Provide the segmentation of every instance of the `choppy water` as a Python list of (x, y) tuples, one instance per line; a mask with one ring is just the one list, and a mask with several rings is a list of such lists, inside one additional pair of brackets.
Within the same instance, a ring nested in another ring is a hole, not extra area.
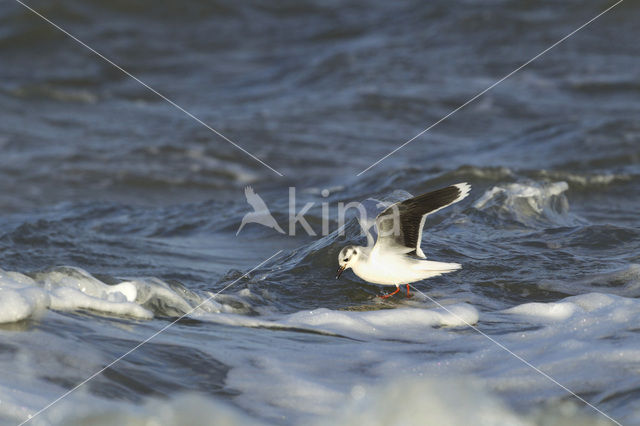
[[(32, 424), (216, 423), (469, 424), (470, 418), (496, 424), (586, 424), (608, 420), (468, 326), (467, 321), (623, 424), (640, 424), (640, 228), (638, 224), (640, 164), (638, 5), (629, 0), (362, 176), (357, 173), (611, 4), (606, 2), (318, 2), (314, 1), (173, 3), (101, 1), (32, 2), (38, 10), (283, 173), (279, 177), (15, 3), (6, 0), (0, 15), (0, 423), (17, 424), (232, 282), (237, 283), (34, 419)], [(300, 226), (292, 237), (251, 223), (235, 236), (247, 206), (242, 188), (252, 184), (285, 230), (289, 209), (288, 187), (296, 186), (297, 208), (315, 202), (306, 217), (318, 234), (322, 227), (321, 203), (328, 203), (334, 216), (337, 203), (384, 197), (399, 189), (418, 194), (464, 180), (474, 187), (468, 199), (429, 218), (422, 247), (431, 259), (463, 264), (462, 271), (415, 284), (420, 290), (448, 307), (449, 313), (422, 296), (379, 300), (379, 288), (360, 281), (349, 271), (335, 281), (336, 255), (345, 244), (361, 242), (352, 219), (345, 235), (309, 236)], [(241, 275), (281, 249), (281, 253), (243, 279)]]

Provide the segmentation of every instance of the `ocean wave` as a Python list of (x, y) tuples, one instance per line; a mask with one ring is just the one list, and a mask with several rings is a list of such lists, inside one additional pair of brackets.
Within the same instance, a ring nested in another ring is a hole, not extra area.
[(640, 264), (633, 263), (621, 267), (613, 268), (608, 271), (602, 272), (580, 279), (564, 281), (557, 280), (551, 281), (543, 281), (539, 286), (544, 289), (574, 295), (595, 291), (600, 291), (626, 297), (640, 297)]
[[(46, 309), (68, 312), (89, 312), (95, 315), (128, 317), (139, 320), (147, 320), (157, 317), (176, 317), (188, 314), (193, 319), (235, 326), (309, 330), (316, 332), (353, 336), (392, 337), (398, 325), (407, 329), (440, 326), (461, 326), (478, 321), (478, 313), (474, 308), (465, 304), (449, 306), (448, 310), (407, 308), (358, 312), (354, 311), (336, 311), (325, 308), (282, 315), (273, 310), (260, 310), (261, 300), (246, 287), (232, 294), (219, 295), (209, 292), (196, 293), (176, 284), (171, 285), (156, 278), (142, 278), (129, 280), (109, 285), (81, 269), (73, 267), (60, 267), (34, 274), (33, 278), (19, 273), (0, 270), (0, 323), (16, 322), (41, 315)], [(255, 316), (260, 312), (264, 313), (262, 317)]]
[(589, 189), (606, 187), (610, 185), (624, 183), (631, 181), (637, 176), (623, 173), (582, 173), (557, 170), (538, 170), (534, 171), (524, 172), (533, 179), (540, 180), (564, 181), (570, 184), (572, 189), (580, 189), (584, 190)]
[(569, 189), (567, 182), (555, 182), (550, 184), (533, 182), (493, 186), (472, 204), (474, 208), (499, 219), (518, 223), (527, 227), (554, 226), (574, 226), (585, 222), (579, 217), (570, 213), (568, 199), (563, 193)]
[(7, 323), (21, 321), (36, 316), (46, 309), (69, 312), (87, 311), (98, 315), (127, 317), (142, 320), (152, 319), (156, 316), (165, 317), (179, 316), (192, 311), (195, 316), (202, 312), (246, 312), (246, 309), (235, 309), (230, 304), (218, 303), (207, 296), (199, 295), (181, 286), (169, 284), (156, 278), (143, 278), (122, 282), (112, 285), (106, 284), (82, 269), (68, 266), (33, 274), (33, 278), (20, 273), (0, 270), (0, 323)]

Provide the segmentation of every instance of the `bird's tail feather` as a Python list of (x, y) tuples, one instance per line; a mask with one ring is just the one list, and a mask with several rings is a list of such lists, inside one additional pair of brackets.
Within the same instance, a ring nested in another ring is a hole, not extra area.
[(461, 269), (462, 265), (455, 263), (450, 263), (430, 261), (425, 260), (415, 264), (414, 267), (416, 270), (423, 271), (431, 271), (441, 273), (447, 273), (455, 271)]

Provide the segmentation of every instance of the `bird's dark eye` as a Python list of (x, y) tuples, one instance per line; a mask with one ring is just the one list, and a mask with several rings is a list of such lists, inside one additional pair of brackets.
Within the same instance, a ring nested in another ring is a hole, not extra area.
[(344, 258), (343, 261), (346, 262), (350, 259), (348, 258)]

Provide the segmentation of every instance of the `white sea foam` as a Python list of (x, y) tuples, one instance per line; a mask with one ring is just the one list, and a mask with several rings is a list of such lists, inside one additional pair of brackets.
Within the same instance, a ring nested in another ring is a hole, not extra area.
[(443, 326), (461, 326), (477, 323), (479, 314), (475, 308), (466, 304), (460, 304), (447, 307), (448, 311), (441, 309), (429, 309), (401, 308), (389, 310), (381, 310), (364, 312), (342, 311), (335, 311), (323, 308), (311, 311), (304, 311), (291, 315), (284, 319), (283, 324), (299, 327), (307, 327), (349, 336), (398, 337), (398, 330), (407, 330), (418, 333), (426, 327)]
[(259, 425), (264, 423), (251, 418), (240, 410), (226, 403), (197, 394), (180, 394), (169, 399), (149, 398), (142, 404), (134, 404), (110, 401), (102, 404), (92, 403), (81, 405), (62, 404), (44, 415), (32, 424), (37, 425), (54, 424), (67, 425), (118, 426), (123, 425), (175, 426), (190, 425), (221, 425), (230, 426)]
[[(298, 344), (271, 345), (247, 356), (228, 360), (232, 368), (227, 377), (227, 384), (241, 393), (236, 400), (241, 406), (259, 408), (269, 418), (276, 418), (286, 412), (307, 415), (330, 416), (341, 401), (354, 399), (376, 383), (400, 376), (423, 377), (441, 377), (446, 383), (463, 374), (478, 377), (483, 385), (509, 400), (519, 409), (529, 410), (534, 401), (572, 399), (566, 391), (487, 338), (467, 328), (433, 327), (443, 323), (431, 310), (401, 309), (370, 312), (346, 312), (323, 309), (293, 314), (282, 319), (277, 323), (318, 330), (327, 330), (341, 335), (362, 339), (355, 343), (343, 342), (308, 345)], [(633, 374), (640, 359), (640, 345), (627, 330), (634, 328), (640, 319), (640, 300), (598, 293), (592, 293), (549, 303), (526, 303), (506, 310), (481, 313), (480, 320), (493, 325), (524, 326), (513, 331), (492, 336), (495, 340), (577, 393), (591, 395), (588, 399), (607, 413), (613, 407), (602, 401), (619, 392), (637, 387)], [(361, 409), (341, 417), (347, 423), (361, 419), (388, 419), (387, 423), (402, 422), (399, 406), (426, 404), (423, 400), (432, 398), (443, 407), (430, 407), (435, 417), (416, 417), (420, 423), (436, 418), (454, 425), (463, 422), (456, 412), (463, 400), (450, 401), (437, 393), (429, 395), (430, 385), (418, 381), (414, 386), (423, 387), (422, 396), (412, 404), (411, 385), (392, 385), (379, 401), (368, 400)], [(617, 420), (630, 424), (640, 420), (640, 403)], [(454, 305), (458, 315), (471, 322), (478, 313), (465, 305)], [(605, 418), (592, 410), (581, 408), (579, 412), (595, 424)], [(577, 413), (575, 406), (569, 418), (555, 424), (574, 424)], [(468, 403), (471, 407), (474, 397), (482, 402), (482, 395), (471, 390)], [(464, 396), (464, 389), (454, 389), (452, 393)], [(540, 423), (529, 418), (527, 425)]]
[(0, 270), (0, 323), (7, 323), (20, 321), (33, 316), (48, 308), (53, 310), (68, 311), (88, 310), (111, 315), (123, 315), (143, 319), (153, 318), (153, 313), (136, 303), (137, 290), (133, 284), (127, 282), (112, 286), (104, 284), (83, 270), (76, 268), (60, 268), (62, 269), (39, 274), (40, 279), (33, 279), (22, 274)]
[(560, 179), (564, 181), (567, 181), (573, 185), (585, 187), (598, 186), (605, 186), (613, 183), (628, 182), (633, 176), (625, 174), (615, 174), (611, 173), (599, 174), (583, 174), (575, 173), (559, 170), (541, 170), (536, 174), (545, 179)]
[(522, 315), (533, 317), (546, 320), (563, 320), (568, 318), (575, 313), (577, 307), (574, 303), (566, 302), (561, 302), (557, 303), (528, 303), (511, 308), (504, 311), (506, 313)]
[[(285, 416), (293, 422), (309, 422), (320, 417), (334, 420), (336, 424), (387, 419), (388, 423), (408, 421), (397, 408), (402, 402), (414, 407), (418, 422), (431, 420), (459, 425), (464, 419), (460, 408), (478, 411), (474, 401), (494, 407), (497, 417), (486, 414), (490, 425), (496, 418), (514, 416), (513, 424), (532, 422), (531, 416), (519, 417), (498, 401), (503, 398), (513, 407), (526, 411), (541, 400), (571, 399), (567, 392), (503, 349), (465, 325), (477, 323), (498, 342), (572, 390), (583, 395), (604, 411), (616, 410), (623, 424), (640, 422), (640, 403), (632, 403), (623, 410), (610, 401), (637, 388), (637, 366), (640, 361), (640, 345), (633, 332), (640, 320), (640, 300), (603, 293), (588, 293), (548, 303), (526, 303), (499, 311), (481, 311), (465, 303), (446, 305), (452, 313), (423, 306), (416, 300), (397, 308), (371, 311), (340, 311), (323, 308), (287, 314), (240, 315), (220, 300), (193, 314), (199, 319), (212, 322), (210, 332), (218, 330), (223, 339), (197, 340), (182, 339), (179, 325), (162, 337), (207, 353), (228, 367), (224, 386), (235, 393), (234, 403), (275, 423)], [(130, 280), (111, 287), (75, 269), (31, 278), (24, 275), (0, 271), (0, 305), (4, 322), (27, 318), (46, 309), (72, 311), (77, 309), (149, 319), (152, 304), (175, 303), (179, 313), (203, 299), (189, 292), (177, 293), (168, 285), (152, 279)], [(41, 344), (66, 355), (60, 360), (54, 357), (34, 358), (33, 343), (14, 360), (0, 357), (0, 369), (16, 372), (0, 383), (0, 418), (15, 418), (32, 411), (64, 390), (50, 383), (38, 387), (40, 394), (29, 388), (47, 374), (57, 377), (69, 364), (83, 362), (81, 372), (94, 372), (112, 359), (89, 346), (76, 348), (72, 356), (62, 349), (66, 338), (41, 332), (49, 337)], [(132, 413), (128, 407), (97, 403), (88, 407), (108, 408), (104, 424), (114, 424), (130, 418), (146, 419), (154, 414), (147, 411)], [(486, 391), (473, 388), (447, 387), (439, 381), (454, 382), (460, 377), (474, 376), (482, 386), (499, 396), (483, 400)], [(30, 333), (13, 333), (11, 340), (21, 347), (20, 340), (31, 341)], [(171, 400), (168, 415), (182, 416), (187, 414)], [(290, 333), (295, 330), (328, 333), (345, 337)], [(242, 328), (242, 333), (230, 333), (217, 323)], [(248, 302), (252, 297), (247, 289), (237, 296)], [(85, 373), (67, 379), (76, 382), (85, 377)], [(90, 419), (89, 410), (76, 419)], [(408, 381), (397, 381), (397, 377), (413, 377)], [(135, 339), (148, 337), (148, 329)], [(594, 419), (589, 409), (580, 411)], [(459, 394), (459, 401), (448, 398)]]
[(32, 279), (24, 275), (13, 272), (8, 272), (0, 269), (0, 323), (7, 323), (20, 321), (35, 315), (41, 312), (49, 306), (50, 302), (49, 294), (37, 287)]
[(345, 425), (423, 425), (427, 424), (440, 425), (455, 425), (466, 426), (470, 424), (483, 425), (508, 425), (517, 426), (534, 425), (532, 419), (517, 414), (509, 409), (497, 398), (472, 378), (451, 377), (447, 380), (441, 379), (425, 379), (407, 378), (394, 381), (384, 386), (368, 387), (357, 385), (352, 388), (350, 401), (337, 417), (319, 421), (320, 425), (340, 424)]
[[(324, 332), (358, 336), (387, 337), (394, 336), (398, 327), (418, 330), (425, 327), (444, 326), (461, 326), (478, 321), (478, 311), (471, 306), (464, 304), (449, 306), (449, 310), (405, 308), (364, 312), (344, 311), (334, 311), (323, 308), (282, 316), (255, 317), (236, 314), (244, 310), (220, 302), (225, 296), (221, 296), (219, 300), (212, 300), (209, 295), (198, 295), (185, 290), (180, 295), (165, 283), (157, 279), (139, 279), (122, 282), (116, 285), (107, 285), (79, 268), (64, 267), (38, 274), (35, 280), (24, 275), (0, 270), (0, 322), (13, 322), (25, 319), (47, 308), (62, 311), (88, 310), (95, 313), (126, 316), (142, 319), (150, 319), (155, 315), (150, 309), (154, 304), (161, 305), (173, 315), (179, 315), (189, 312), (193, 317), (236, 326), (283, 328), (307, 328)], [(251, 295), (245, 290), (243, 300)], [(199, 305), (198, 309), (192, 312), (193, 308)]]
[(447, 305), (447, 310), (441, 309), (403, 308), (368, 311), (340, 311), (323, 308), (286, 315), (271, 315), (264, 317), (255, 317), (235, 314), (221, 313), (210, 314), (204, 313), (196, 315), (199, 319), (227, 325), (249, 327), (256, 327), (278, 329), (297, 329), (338, 335), (356, 338), (375, 338), (379, 339), (398, 338), (408, 334), (421, 341), (428, 338), (430, 330), (436, 327), (458, 327), (477, 323), (480, 313), (472, 306), (467, 304)]
[(569, 226), (582, 221), (577, 216), (569, 214), (569, 203), (564, 193), (569, 187), (565, 181), (546, 184), (540, 184), (535, 182), (523, 183), (516, 183), (493, 187), (485, 192), (472, 206), (477, 209), (491, 212), (501, 218), (516, 221), (526, 226), (535, 226), (539, 224), (561, 226)]
[[(56, 310), (65, 311), (88, 310), (100, 313), (129, 316), (142, 319), (152, 319), (153, 313), (134, 303), (125, 301), (113, 301), (106, 299), (91, 296), (81, 291), (71, 288), (59, 288), (50, 292), (51, 300), (50, 308)], [(126, 296), (121, 293), (112, 292), (107, 295), (115, 299), (126, 299)]]
[(353, 386), (346, 404), (336, 415), (318, 422), (319, 425), (337, 424), (342, 425), (364, 424), (374, 426), (381, 425), (423, 425), (427, 424), (459, 426), (476, 425), (495, 425), (530, 426), (544, 424), (574, 426), (579, 425), (590, 426), (609, 424), (601, 417), (579, 411), (579, 406), (574, 402), (548, 404), (542, 409), (533, 409), (529, 408), (518, 413), (507, 407), (502, 400), (476, 378), (470, 377), (451, 376), (446, 378), (420, 378), (410, 377), (395, 379), (382, 386), (365, 387), (358, 385)]
[[(544, 410), (529, 409), (522, 413), (515, 412), (476, 379), (469, 377), (452, 377), (447, 380), (428, 378), (419, 379), (407, 377), (394, 379), (385, 384), (371, 386), (353, 385), (348, 394), (336, 402), (332, 413), (304, 423), (320, 426), (325, 425), (420, 425), (431, 424), (455, 426), (465, 426), (472, 424), (489, 426), (494, 425), (532, 426), (539, 424), (552, 424), (560, 426), (582, 425), (586, 426), (605, 425), (598, 417), (581, 413), (576, 403), (561, 403), (547, 406)], [(79, 404), (66, 400), (34, 419), (31, 423), (37, 426), (50, 424), (112, 426), (127, 424), (175, 426), (188, 425), (264, 425), (269, 423), (250, 417), (244, 412), (231, 404), (213, 398), (191, 393), (182, 393), (168, 399), (148, 398), (141, 404), (113, 401), (103, 401), (87, 396), (80, 398), (84, 403)], [(275, 423), (291, 423), (291, 418), (283, 418)], [(7, 418), (16, 421), (23, 418), (18, 415)]]
[[(188, 313), (195, 317), (217, 313), (246, 313), (248, 309), (243, 307), (243, 298), (223, 295), (214, 300), (211, 293), (199, 294), (192, 292), (185, 288), (175, 289), (157, 278), (141, 278), (112, 285), (106, 284), (80, 268), (70, 267), (61, 267), (51, 270), (35, 274), (35, 279), (19, 273), (0, 270), (0, 323), (8, 323), (20, 321), (36, 315), (47, 309), (70, 312), (84, 310), (97, 314), (133, 317), (137, 319), (152, 319), (156, 313), (165, 316), (178, 316)], [(222, 303), (229, 298), (235, 303)]]
[(569, 297), (560, 302), (554, 303), (527, 303), (502, 311), (505, 313), (518, 315), (527, 317), (531, 320), (549, 320), (558, 322), (577, 319), (581, 322), (586, 323), (594, 317), (604, 317), (610, 321), (631, 323), (640, 317), (640, 300), (627, 298), (609, 294), (595, 293), (581, 295)]
[(30, 317), (45, 309), (50, 303), (48, 295), (44, 292), (36, 288), (26, 288), (20, 289), (0, 288), (0, 323), (7, 323), (20, 321)]

